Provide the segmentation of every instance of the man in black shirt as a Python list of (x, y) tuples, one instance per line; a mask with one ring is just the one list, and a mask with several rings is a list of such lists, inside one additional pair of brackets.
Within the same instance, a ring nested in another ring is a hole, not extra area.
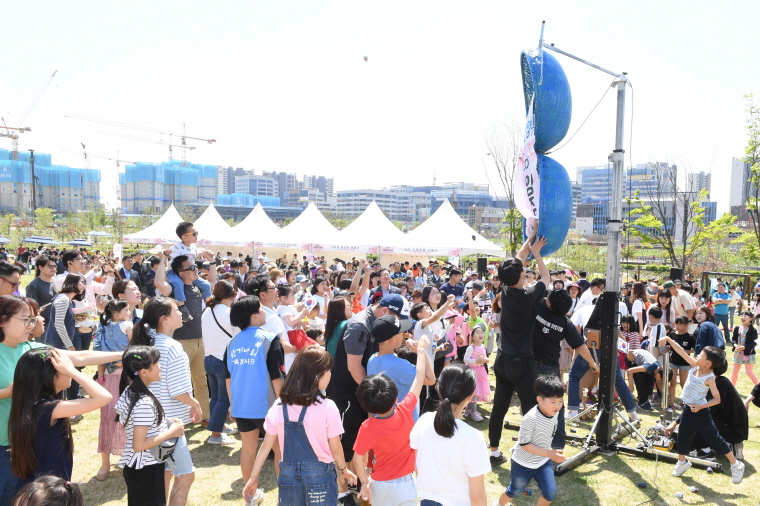
[[(489, 422), (490, 460), (492, 465), (500, 465), (508, 460), (498, 449), (505, 416), (509, 408), (513, 392), (518, 394), (523, 415), (537, 403), (533, 387), (536, 376), (533, 355), (532, 339), (535, 322), (536, 309), (546, 290), (544, 282), (549, 280), (549, 273), (540, 254), (540, 250), (546, 243), (546, 238), (540, 237), (531, 245), (535, 236), (535, 232), (522, 246), (516, 258), (509, 258), (502, 263), (498, 270), (498, 275), (502, 283), (501, 312), (501, 340), (493, 367), (496, 380), (493, 409)], [(529, 253), (533, 253), (539, 269), (540, 279), (535, 285), (526, 289), (522, 288), (525, 275), (524, 266)]]
[[(553, 290), (549, 294), (544, 303), (539, 304), (536, 313), (536, 322), (533, 335), (533, 347), (536, 375), (554, 375), (561, 380), (559, 364), (561, 349), (561, 341), (565, 340), (571, 348), (578, 351), (579, 355), (589, 363), (592, 370), (597, 371), (598, 367), (591, 355), (583, 339), (575, 327), (566, 315), (572, 304), (572, 298), (566, 290)], [(564, 409), (561, 409), (558, 416), (557, 427), (552, 443), (552, 449), (562, 449), (565, 445), (565, 430)]]
[[(207, 420), (209, 416), (209, 390), (208, 390), (204, 363), (205, 359), (205, 351), (202, 336), (201, 324), (203, 305), (203, 298), (198, 288), (192, 284), (198, 277), (197, 266), (187, 255), (178, 255), (171, 263), (172, 270), (182, 279), (186, 299), (185, 304), (192, 319), (183, 323), (183, 326), (176, 330), (173, 336), (182, 346), (190, 361), (190, 365), (194, 396), (199, 401), (202, 411), (202, 420)], [(166, 279), (166, 268), (165, 261), (160, 261), (155, 276), (155, 287), (162, 295), (174, 298), (173, 289)], [(208, 281), (212, 289), (216, 282), (216, 269), (209, 269)]]
[(37, 276), (27, 285), (26, 290), (27, 297), (35, 300), (42, 309), (40, 314), (44, 319), (45, 328), (47, 327), (50, 317), (50, 304), (58, 293), (54, 286), (53, 279), (57, 271), (57, 265), (55, 261), (51, 259), (46, 255), (39, 255), (35, 263)]

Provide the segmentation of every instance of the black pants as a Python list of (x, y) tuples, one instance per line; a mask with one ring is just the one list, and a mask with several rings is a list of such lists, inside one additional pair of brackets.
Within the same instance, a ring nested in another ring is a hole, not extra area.
[(166, 506), (166, 496), (164, 476), (164, 463), (145, 466), (141, 469), (136, 469), (125, 466), (123, 469), (123, 475), (127, 486), (128, 498), (128, 506)]
[(503, 427), (504, 419), (509, 408), (513, 393), (517, 393), (520, 400), (523, 415), (537, 404), (536, 397), (534, 393), (533, 386), (536, 378), (535, 365), (533, 357), (516, 358), (507, 356), (499, 349), (493, 365), (496, 382), (492, 412), (489, 422), (489, 439), (491, 448), (498, 448)]
[(420, 399), (421, 413), (436, 411), (440, 400), (437, 389), (437, 380), (445, 365), (445, 357), (446, 356), (434, 359), (433, 365), (436, 381), (435, 385), (423, 386), (424, 398), (421, 394)]
[(724, 455), (732, 451), (729, 445), (721, 436), (713, 420), (709, 409), (702, 409), (696, 413), (692, 412), (688, 404), (683, 411), (677, 439), (677, 451), (679, 455), (688, 455), (693, 438), (698, 434), (702, 437), (703, 445), (706, 443), (711, 447), (716, 454)]
[(343, 400), (333, 399), (336, 405), (340, 414), (344, 432), (341, 436), (341, 443), (343, 450), (345, 462), (350, 462), (353, 458), (354, 454), (353, 447), (362, 423), (367, 419), (368, 415), (361, 407), (357, 399), (354, 397), (349, 400)]
[(647, 402), (653, 391), (655, 380), (653, 374), (646, 372), (633, 373), (633, 378), (638, 398), (639, 403)]

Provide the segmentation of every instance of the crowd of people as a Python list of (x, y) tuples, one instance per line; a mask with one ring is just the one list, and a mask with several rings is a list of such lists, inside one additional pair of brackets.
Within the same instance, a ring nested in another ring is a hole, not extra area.
[[(245, 502), (259, 504), (265, 492), (258, 485), (270, 455), (278, 484), (279, 504), (353, 505), (362, 500), (381, 505), (487, 505), (485, 474), (510, 461), (510, 484), (490, 504), (508, 504), (535, 478), (541, 493), (539, 504), (551, 504), (557, 492), (553, 465), (564, 461), (566, 419), (575, 418), (595, 396), (599, 370), (597, 353), (583, 338), (585, 328), (594, 328), (594, 308), (607, 283), (602, 278), (587, 280), (586, 272), (549, 271), (540, 254), (546, 239), (530, 237), (515, 256), (479, 272), (470, 264), (461, 268), (442, 262), (392, 264), (297, 255), (271, 260), (261, 251), (254, 257), (199, 249), (193, 223), (179, 223), (177, 245), (146, 258), (141, 251), (118, 258), (77, 249), (24, 251), (26, 257), (0, 259), (0, 506), (36, 506), (53, 497), (69, 498), (56, 504), (83, 505), (79, 488), (72, 482), (74, 438), (71, 429), (87, 412), (101, 410), (97, 449), (102, 461), (96, 480), (111, 480), (113, 456), (121, 469), (130, 505), (184, 505), (192, 494), (195, 470), (184, 431), (189, 424), (203, 424), (208, 445), (242, 444), (239, 463)], [(746, 305), (740, 283), (717, 279), (710, 285), (668, 278), (623, 284), (615, 390), (631, 421), (665, 397), (669, 408), (681, 413), (665, 432), (677, 435), (678, 462), (672, 474), (680, 477), (691, 465), (687, 458), (728, 459), (734, 484), (744, 476), (743, 442), (747, 440), (749, 403), (760, 405), (760, 389), (753, 370), (760, 300), (760, 280), (752, 305)], [(513, 394), (519, 397), (522, 420), (510, 457), (501, 451), (501, 438)], [(735, 387), (742, 369), (756, 387), (743, 399)], [(733, 348), (731, 380), (723, 376), (728, 371), (727, 344)], [(34, 279), (22, 288), (21, 275), (32, 269)], [(488, 417), (478, 408), (482, 403), (493, 403)], [(487, 418), (488, 442), (478, 428)], [(83, 372), (86, 366), (97, 366), (94, 378)], [(667, 360), (671, 376), (662, 373)]]

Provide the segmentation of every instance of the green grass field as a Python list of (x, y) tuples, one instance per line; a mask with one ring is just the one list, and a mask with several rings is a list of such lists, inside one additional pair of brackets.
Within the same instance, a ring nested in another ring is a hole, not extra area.
[[(704, 470), (692, 468), (681, 478), (671, 477), (673, 464), (653, 461), (621, 454), (610, 456), (595, 456), (580, 466), (557, 478), (558, 492), (555, 505), (578, 505), (631, 506), (650, 500), (653, 505), (694, 504), (743, 505), (757, 504), (759, 499), (760, 478), (755, 472), (754, 464), (760, 456), (760, 428), (760, 409), (750, 406), (750, 437), (744, 448), (746, 471), (744, 482), (739, 485), (732, 485), (726, 459), (718, 458), (724, 466), (724, 473), (709, 474)], [(193, 425), (186, 431), (196, 469), (196, 478), (190, 494), (189, 505), (224, 505), (243, 504), (241, 493), (243, 484), (238, 466), (240, 446), (238, 435), (234, 445), (216, 446), (203, 444), (208, 432), (199, 425)], [(99, 412), (92, 412), (74, 426), (75, 450), (74, 481), (80, 481), (87, 505), (118, 505), (126, 503), (126, 489), (120, 470), (114, 466), (109, 479), (101, 483), (94, 478), (100, 466), (100, 456), (96, 454)], [(509, 463), (497, 468), (486, 476), (489, 505), (498, 497), (509, 482)], [(260, 484), (267, 492), (264, 505), (271, 506), (277, 505), (277, 488), (272, 466), (268, 463), (265, 467)], [(539, 493), (533, 481), (534, 496), (517, 498), (515, 504), (533, 505), (537, 503)], [(506, 452), (513, 443), (511, 437), (517, 435), (516, 431), (504, 430), (501, 449)], [(751, 389), (751, 382), (742, 374), (738, 391), (745, 396)], [(642, 428), (646, 429), (656, 422), (656, 415), (642, 414)], [(519, 421), (519, 407), (514, 402), (507, 419)], [(477, 423), (469, 422), (482, 431), (487, 440), (487, 420)], [(582, 422), (577, 434), (587, 434), (590, 424)], [(579, 450), (568, 445), (566, 455), (574, 455)], [(648, 487), (642, 490), (635, 485), (640, 481), (647, 481)], [(481, 412), (488, 414), (491, 405), (482, 405)], [(699, 487), (699, 494), (689, 492), (689, 486)], [(674, 496), (679, 490), (685, 494), (682, 500)]]

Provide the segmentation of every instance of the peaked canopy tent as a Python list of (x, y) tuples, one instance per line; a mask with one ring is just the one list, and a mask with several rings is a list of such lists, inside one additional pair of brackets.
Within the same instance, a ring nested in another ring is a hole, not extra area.
[(256, 242), (263, 244), (280, 243), (282, 230), (271, 220), (260, 203), (257, 204), (247, 217), (237, 225), (231, 228), (233, 235), (247, 241)]
[[(477, 254), (489, 255), (501, 258), (505, 258), (505, 249), (487, 240), (468, 225), (456, 212), (448, 200), (445, 200), (438, 210), (419, 226), (406, 234), (408, 247), (402, 248), (394, 248), (388, 253), (400, 253), (404, 254), (417, 253), (435, 256), (463, 256)], [(383, 247), (383, 254), (388, 248)]]
[[(397, 228), (388, 218), (379, 207), (376, 202), (372, 201), (362, 214), (340, 232), (344, 242), (352, 242), (360, 244), (369, 244), (378, 246), (377, 251), (380, 255), (380, 260), (384, 267), (395, 261), (401, 262), (406, 261), (422, 262), (427, 266), (428, 255), (410, 253), (396, 254), (391, 251), (396, 248), (406, 248), (409, 244), (409, 240), (406, 234)], [(382, 251), (387, 248), (387, 252)]]
[(251, 239), (234, 233), (232, 228), (220, 215), (212, 203), (194, 223), (195, 228), (198, 233), (198, 246), (216, 245), (235, 246), (242, 248), (246, 248), (249, 252), (252, 245)]
[(324, 217), (314, 203), (310, 203), (296, 219), (281, 230), (281, 240), (279, 244), (266, 245), (255, 243), (254, 246), (257, 251), (267, 252), (267, 256), (271, 259), (270, 250), (275, 251), (275, 255), (289, 254), (291, 258), (295, 254), (301, 258), (310, 249), (317, 256), (324, 256), (329, 259), (338, 258), (349, 261), (352, 257), (364, 258), (367, 253), (377, 253), (377, 247), (370, 242), (370, 246), (344, 236)]
[(154, 223), (142, 231), (131, 234), (123, 235), (123, 243), (165, 244), (175, 244), (179, 240), (176, 234), (176, 227), (180, 222), (185, 221), (180, 215), (173, 204), (172, 204), (162, 216)]

